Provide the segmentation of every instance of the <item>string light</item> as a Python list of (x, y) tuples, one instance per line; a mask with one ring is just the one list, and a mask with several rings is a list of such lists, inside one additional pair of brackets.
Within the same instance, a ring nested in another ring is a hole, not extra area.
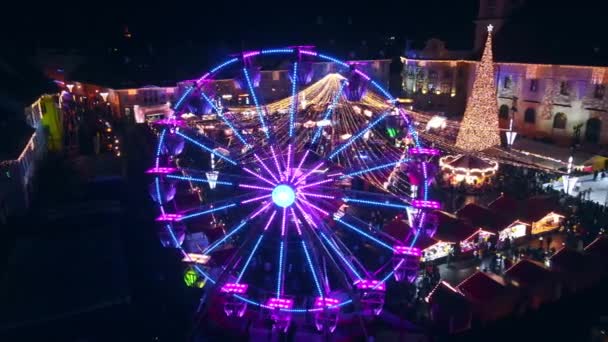
[(488, 28), (488, 34), (484, 50), (481, 61), (477, 66), (477, 68), (472, 92), (467, 103), (465, 111), (456, 142), (456, 147), (470, 152), (483, 150), (500, 144), (499, 127), (497, 112), (498, 105), (496, 94), (496, 87), (494, 81), (494, 69), (492, 51), (492, 43), (491, 24)]

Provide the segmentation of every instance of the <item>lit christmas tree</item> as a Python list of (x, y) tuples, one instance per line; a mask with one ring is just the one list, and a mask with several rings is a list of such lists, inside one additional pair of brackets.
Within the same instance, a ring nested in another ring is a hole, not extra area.
[(456, 142), (456, 147), (471, 152), (484, 150), (493, 146), (500, 144), (499, 127), (497, 111), (498, 106), (496, 94), (496, 88), (494, 78), (494, 74), (492, 50), (492, 25), (488, 25), (488, 35), (481, 61), (477, 66), (475, 78), (472, 93), (468, 100), (467, 104)]

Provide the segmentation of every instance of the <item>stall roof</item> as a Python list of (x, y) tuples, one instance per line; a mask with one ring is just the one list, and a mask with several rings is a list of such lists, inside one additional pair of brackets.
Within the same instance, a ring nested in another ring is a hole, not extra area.
[(549, 269), (539, 262), (527, 259), (523, 259), (512, 266), (505, 272), (505, 276), (520, 283), (524, 285), (532, 285), (546, 281), (550, 279), (551, 273)]
[(476, 228), (482, 228), (487, 231), (495, 233), (502, 229), (506, 228), (512, 221), (498, 215), (492, 210), (484, 206), (478, 205), (473, 203), (469, 203), (457, 211), (457, 215), (459, 218), (464, 220)]
[(434, 236), (435, 239), (440, 241), (456, 243), (465, 239), (475, 232), (476, 228), (468, 224), (454, 215), (443, 211), (436, 210), (433, 213), (437, 219), (437, 230)]
[(440, 281), (425, 299), (429, 303), (433, 303), (443, 305), (448, 308), (461, 308), (467, 306), (468, 302), (465, 296), (456, 288), (444, 281)]
[(608, 262), (608, 237), (602, 235), (597, 238), (587, 246), (584, 249), (586, 253), (592, 256), (598, 257), (598, 259), (604, 262)]
[(410, 226), (406, 222), (400, 218), (396, 218), (386, 224), (383, 228), (383, 232), (400, 241), (404, 241), (410, 232), (411, 230)]
[(551, 267), (558, 269), (562, 271), (571, 272), (580, 272), (585, 264), (585, 256), (581, 253), (571, 249), (564, 247), (550, 257)]
[(537, 196), (529, 198), (524, 201), (522, 209), (522, 219), (528, 222), (535, 222), (541, 219), (551, 212), (554, 212), (560, 214), (559, 205), (557, 201), (553, 196)]
[(507, 283), (503, 278), (493, 274), (479, 271), (463, 281), (457, 287), (466, 297), (474, 301), (484, 302), (503, 295), (507, 290)]
[(518, 218), (519, 214), (519, 202), (513, 198), (504, 194), (503, 194), (489, 204), (488, 208), (492, 210), (498, 214), (513, 221)]

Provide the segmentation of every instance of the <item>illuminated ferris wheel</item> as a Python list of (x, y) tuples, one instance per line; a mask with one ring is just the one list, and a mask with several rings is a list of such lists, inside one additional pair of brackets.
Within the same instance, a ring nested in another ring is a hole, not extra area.
[[(226, 316), (242, 317), (250, 306), (273, 320), (275, 328), (285, 330), (297, 313), (312, 313), (319, 331), (334, 331), (340, 315), (353, 312), (377, 315), (383, 310), (388, 280), (411, 281), (418, 271), (421, 250), (415, 246), (419, 236), (433, 229), (426, 211), (439, 208), (439, 203), (429, 199), (429, 185), (434, 176), (437, 150), (422, 147), (410, 118), (385, 89), (354, 64), (349, 64), (307, 48), (283, 48), (246, 52), (227, 60), (191, 83), (173, 105), (174, 117), (155, 122), (153, 126), (158, 135), (155, 164), (146, 173), (151, 176), (150, 193), (160, 211), (156, 220), (163, 246), (180, 249), (194, 280), (198, 277), (213, 299), (222, 303)], [(289, 59), (290, 93), (283, 99), (268, 103), (262, 101), (260, 67), (266, 59)], [(213, 80), (229, 77), (252, 99), (249, 105), (230, 105), (217, 96)], [(370, 216), (371, 212), (401, 219), (410, 227), (405, 238), (396, 238), (383, 231)], [(195, 104), (207, 108), (206, 114), (210, 121), (188, 120)], [(314, 64), (326, 61), (326, 73), (312, 84)]]

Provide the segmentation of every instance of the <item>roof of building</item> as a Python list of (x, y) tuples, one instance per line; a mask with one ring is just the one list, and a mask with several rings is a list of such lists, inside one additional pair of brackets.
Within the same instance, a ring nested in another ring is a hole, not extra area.
[(437, 210), (432, 213), (436, 217), (438, 226), (435, 234), (434, 239), (446, 242), (456, 243), (465, 239), (476, 231), (476, 228), (454, 215), (443, 211)]
[(578, 272), (582, 271), (582, 266), (586, 265), (585, 260), (585, 256), (581, 253), (572, 249), (564, 247), (555, 253), (554, 255), (550, 257), (551, 267), (557, 269), (561, 271), (570, 272)]
[(546, 195), (541, 196), (537, 196), (531, 197), (526, 200), (522, 203), (521, 213), (521, 217), (524, 221), (531, 222), (535, 222), (541, 219), (551, 212), (559, 213), (559, 205), (557, 201), (554, 197)]
[[(25, 123), (25, 117), (20, 120), (16, 119), (10, 120), (4, 120), (0, 116), (0, 162), (17, 159), (30, 140), (35, 130)], [(4, 114), (0, 109), (0, 115), (4, 116)]]
[(387, 234), (400, 241), (404, 241), (406, 237), (407, 237), (411, 230), (410, 226), (401, 218), (397, 218), (392, 220), (383, 227), (383, 232)]
[(524, 285), (531, 285), (543, 282), (550, 278), (551, 274), (550, 270), (542, 264), (536, 261), (527, 259), (523, 259), (512, 266), (505, 272), (505, 276), (514, 280)]
[(504, 279), (494, 274), (479, 271), (474, 274), (460, 283), (457, 287), (466, 297), (474, 301), (483, 302), (503, 295), (508, 291), (507, 284)]
[(440, 281), (435, 287), (429, 294), (425, 299), (428, 303), (432, 303), (442, 305), (449, 308), (462, 308), (467, 306), (468, 302), (465, 296), (456, 288), (444, 281)]
[(512, 221), (506, 219), (502, 216), (498, 215), (492, 210), (487, 207), (473, 203), (469, 203), (457, 211), (457, 216), (476, 228), (480, 227), (487, 231), (494, 233), (508, 226)]
[(586, 253), (592, 256), (597, 256), (601, 260), (608, 263), (608, 237), (602, 235), (598, 237), (587, 246), (584, 249)]

